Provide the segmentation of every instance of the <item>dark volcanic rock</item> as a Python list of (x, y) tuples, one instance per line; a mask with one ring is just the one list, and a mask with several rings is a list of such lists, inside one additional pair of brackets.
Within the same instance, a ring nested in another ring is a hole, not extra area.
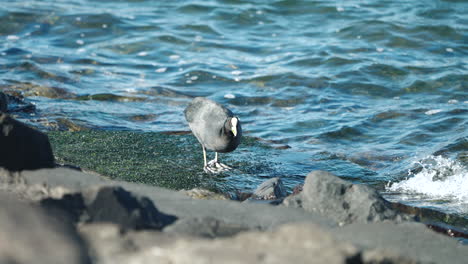
[(55, 218), (47, 215), (39, 208), (19, 201), (11, 194), (0, 192), (0, 263), (42, 263), (46, 264), (53, 263), (90, 263), (85, 246), (74, 229), (71, 223), (67, 222), (59, 221)]
[(12, 118), (6, 114), (0, 114), (0, 166), (12, 171), (30, 170), (42, 168), (51, 168), (55, 166), (52, 150), (47, 135), (44, 134)]
[(268, 180), (262, 183), (254, 192), (252, 198), (255, 199), (268, 200), (281, 199), (287, 196), (287, 193), (282, 181), (279, 177), (275, 177)]
[(77, 222), (83, 219), (83, 213), (86, 209), (81, 193), (74, 193), (70, 194), (66, 194), (59, 198), (47, 197), (41, 200), (40, 201), (40, 205), (50, 214), (63, 221)]
[(41, 201), (41, 205), (49, 210), (54, 212), (61, 211), (62, 214), (56, 213), (54, 214), (69, 218), (73, 221), (77, 222), (79, 221), (89, 223), (111, 223), (116, 224), (122, 229), (153, 229), (160, 230), (175, 221), (176, 217), (164, 214), (158, 211), (151, 200), (145, 197), (137, 197), (132, 194), (121, 187), (115, 186), (104, 186), (102, 187), (89, 189), (79, 193), (67, 194), (59, 199), (51, 198), (46, 198)]
[(175, 221), (176, 217), (164, 214), (158, 211), (151, 200), (145, 197), (137, 197), (132, 194), (121, 187), (113, 186), (106, 186), (90, 192), (85, 192), (84, 196), (87, 207), (87, 213), (90, 218), (89, 222), (107, 222), (119, 224), (122, 228), (141, 229), (155, 229), (159, 230)]
[(369, 187), (364, 185), (358, 185), (345, 181), (330, 173), (322, 171), (315, 171), (308, 174), (301, 194), (290, 196), (284, 200), (283, 205), (291, 207), (298, 207), (311, 212), (318, 212), (334, 220), (340, 224), (348, 224), (356, 222), (376, 222), (386, 220), (401, 220), (402, 216), (400, 215), (390, 207), (390, 203), (383, 199), (376, 191)]
[(8, 98), (4, 93), (0, 91), (0, 112), (7, 112), (8, 108)]

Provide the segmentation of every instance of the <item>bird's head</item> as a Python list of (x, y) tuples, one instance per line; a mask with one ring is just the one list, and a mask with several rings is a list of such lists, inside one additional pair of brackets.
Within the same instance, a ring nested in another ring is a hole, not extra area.
[(237, 136), (239, 131), (238, 132), (239, 121), (238, 117), (233, 117), (228, 119), (225, 126), (225, 130), (231, 132), (234, 137), (236, 137)]

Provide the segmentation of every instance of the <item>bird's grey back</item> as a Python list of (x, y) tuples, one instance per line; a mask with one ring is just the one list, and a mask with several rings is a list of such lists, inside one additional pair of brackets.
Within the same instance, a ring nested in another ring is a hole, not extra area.
[(187, 107), (184, 112), (187, 121), (190, 123), (196, 122), (201, 120), (212, 121), (224, 122), (228, 117), (234, 116), (232, 112), (228, 109), (221, 105), (209, 99), (202, 97), (196, 97)]

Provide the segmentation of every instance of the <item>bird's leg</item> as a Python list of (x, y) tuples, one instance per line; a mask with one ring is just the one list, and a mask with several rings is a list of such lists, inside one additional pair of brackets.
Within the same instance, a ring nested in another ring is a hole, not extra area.
[(203, 153), (204, 163), (204, 167), (207, 167), (207, 163), (206, 152), (205, 148), (202, 144)]
[(210, 161), (208, 164), (208, 167), (212, 168), (212, 169), (217, 171), (218, 172), (227, 171), (231, 169), (233, 169), (232, 168), (222, 163), (218, 162), (218, 152), (215, 152), (215, 159)]
[(207, 173), (215, 173), (217, 172), (210, 167), (212, 166), (208, 166), (209, 162), (207, 165), (206, 151), (204, 146), (202, 145), (203, 152), (204, 164), (204, 171)]

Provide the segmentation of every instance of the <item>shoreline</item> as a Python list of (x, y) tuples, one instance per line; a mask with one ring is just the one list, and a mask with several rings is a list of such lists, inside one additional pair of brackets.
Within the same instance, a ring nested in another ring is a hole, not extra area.
[[(0, 169), (1, 195), (8, 196), (10, 203), (21, 205), (12, 208), (0, 217), (0, 221), (11, 221), (13, 215), (31, 214), (27, 219), (44, 218), (47, 224), (40, 227), (34, 223), (14, 222), (14, 226), (3, 235), (34, 255), (38, 248), (21, 241), (40, 239), (46, 244), (53, 247), (57, 241), (51, 241), (50, 237), (60, 237), (62, 246), (67, 245), (68, 263), (119, 263), (154, 261), (161, 263), (226, 263), (275, 263), (282, 261), (331, 263), (464, 263), (468, 257), (466, 246), (447, 236), (435, 232), (419, 221), (417, 215), (408, 215), (394, 208), (373, 189), (368, 186), (353, 184), (327, 172), (315, 171), (307, 175), (302, 191), (286, 197), (276, 206), (259, 202), (242, 202), (227, 200), (195, 199), (182, 192), (144, 184), (112, 180), (98, 174), (67, 168), (43, 168), (41, 163), (34, 170), (22, 170), (15, 172)], [(4, 150), (29, 155), (30, 160), (52, 153), (42, 153), (45, 137), (36, 137), (39, 141), (34, 141), (26, 147)], [(24, 132), (20, 134), (10, 133), (7, 137), (21, 137), (30, 133), (42, 133), (26, 126), (19, 126)], [(45, 227), (49, 235), (39, 234), (34, 230)], [(19, 251), (15, 251), (13, 259), (20, 259)], [(6, 118), (0, 125), (4, 127)], [(128, 248), (128, 243), (136, 246)]]

